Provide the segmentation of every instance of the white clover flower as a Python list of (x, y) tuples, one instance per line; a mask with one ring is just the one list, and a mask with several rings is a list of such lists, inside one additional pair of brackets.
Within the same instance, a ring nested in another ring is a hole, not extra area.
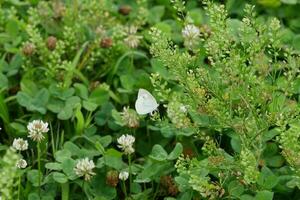
[(182, 31), (182, 34), (185, 39), (195, 39), (200, 35), (200, 31), (199, 28), (194, 25), (190, 24), (188, 25), (186, 25)]
[(17, 167), (21, 169), (23, 169), (27, 167), (27, 163), (26, 160), (22, 159), (21, 159), (17, 161), (16, 166)]
[(44, 139), (43, 133), (47, 133), (49, 131), (48, 127), (48, 123), (46, 123), (41, 120), (34, 120), (28, 124), (27, 128), (29, 132), (29, 137), (33, 140), (39, 142)]
[(127, 36), (124, 40), (124, 42), (127, 46), (131, 48), (135, 48), (138, 47), (139, 44), (141, 39), (144, 37), (141, 36), (136, 34), (137, 32), (137, 27), (135, 26), (128, 26), (130, 27), (126, 27), (125, 31), (127, 35)]
[(119, 173), (119, 179), (125, 181), (128, 179), (129, 175), (130, 174), (126, 171), (123, 171)]
[(13, 144), (14, 145), (12, 145), (14, 149), (21, 151), (24, 151), (28, 149), (28, 144), (27, 140), (25, 140), (21, 138), (16, 138), (18, 139), (14, 139)]
[(132, 147), (134, 142), (135, 142), (135, 137), (134, 137), (131, 135), (123, 135), (117, 139), (118, 144), (119, 143), (118, 147), (123, 150), (125, 154), (132, 154), (134, 152), (134, 148)]
[(187, 111), (187, 107), (185, 105), (181, 105), (180, 107), (180, 111), (184, 113), (188, 112)]
[(81, 176), (79, 177), (84, 176), (85, 181), (89, 181), (92, 177), (93, 176), (97, 174), (93, 172), (94, 167), (95, 169), (95, 165), (93, 161), (94, 160), (89, 160), (88, 158), (84, 158), (84, 159), (79, 160), (76, 165), (74, 169), (76, 175)]

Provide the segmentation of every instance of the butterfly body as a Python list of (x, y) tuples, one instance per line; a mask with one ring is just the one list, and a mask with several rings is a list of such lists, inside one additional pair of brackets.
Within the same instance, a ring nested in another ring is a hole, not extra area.
[(139, 89), (138, 95), (137, 99), (135, 103), (135, 108), (138, 114), (143, 115), (150, 113), (151, 113), (156, 110), (159, 105), (156, 100), (151, 94), (151, 93), (144, 89)]

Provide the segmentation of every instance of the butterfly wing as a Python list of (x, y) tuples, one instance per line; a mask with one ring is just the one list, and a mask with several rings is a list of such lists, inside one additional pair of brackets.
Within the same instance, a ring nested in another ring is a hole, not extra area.
[(143, 89), (139, 89), (138, 96), (138, 97), (135, 103), (135, 108), (138, 114), (142, 115), (150, 113), (157, 109), (158, 105), (156, 100), (147, 90)]

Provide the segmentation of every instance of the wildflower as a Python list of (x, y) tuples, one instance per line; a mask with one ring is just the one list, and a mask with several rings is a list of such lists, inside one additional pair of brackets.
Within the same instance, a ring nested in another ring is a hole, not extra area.
[(142, 36), (136, 35), (137, 31), (137, 27), (135, 26), (129, 26), (131, 27), (127, 27), (126, 30), (127, 36), (124, 40), (125, 44), (129, 47), (132, 48), (136, 48), (139, 44), (141, 38), (142, 40)]
[(86, 158), (79, 160), (74, 169), (74, 170), (76, 174), (77, 175), (81, 177), (82, 176), (84, 176), (85, 181), (88, 181), (96, 174), (92, 171), (94, 167), (95, 169), (95, 165), (93, 161), (88, 159), (89, 158)]
[(185, 26), (183, 30), (182, 29), (182, 34), (184, 38), (185, 42), (185, 46), (191, 47), (194, 43), (197, 38), (200, 34), (200, 32), (199, 28), (194, 25), (190, 25), (192, 24)]
[(17, 161), (16, 166), (17, 167), (21, 169), (22, 169), (26, 168), (27, 164), (26, 160), (22, 159), (21, 159)]
[(125, 154), (132, 154), (134, 152), (134, 148), (132, 146), (135, 141), (135, 137), (134, 137), (131, 135), (123, 135), (117, 139), (117, 142), (120, 144), (117, 146), (123, 150)]
[(129, 175), (129, 173), (125, 171), (121, 171), (123, 172), (120, 172), (119, 177), (120, 180), (126, 181), (128, 179)]
[(130, 128), (137, 128), (139, 125), (139, 118), (136, 112), (128, 107), (124, 107), (123, 110), (123, 112), (121, 114), (123, 123)]
[(185, 39), (193, 39), (197, 38), (200, 34), (200, 32), (199, 28), (194, 25), (188, 24), (190, 25), (185, 26), (183, 30), (182, 29), (182, 34)]
[(28, 144), (27, 140), (25, 140), (21, 138), (16, 138), (18, 139), (14, 139), (13, 144), (14, 145), (12, 145), (14, 149), (21, 151), (24, 151), (28, 149)]
[(39, 142), (43, 139), (44, 139), (43, 133), (47, 133), (49, 131), (48, 127), (48, 123), (46, 123), (41, 120), (34, 120), (28, 124), (27, 128), (29, 132), (29, 137), (33, 140)]

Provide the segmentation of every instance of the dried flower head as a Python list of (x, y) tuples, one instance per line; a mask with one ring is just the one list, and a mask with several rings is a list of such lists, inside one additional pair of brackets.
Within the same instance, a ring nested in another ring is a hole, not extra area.
[(130, 174), (126, 171), (123, 171), (119, 173), (119, 179), (125, 181), (128, 179), (129, 175)]
[(119, 175), (118, 171), (114, 170), (110, 170), (112, 171), (108, 171), (106, 177), (106, 184), (113, 187), (116, 187), (119, 181)]
[(131, 135), (123, 135), (117, 139), (117, 142), (120, 144), (117, 146), (123, 150), (125, 154), (132, 154), (134, 152), (134, 148), (132, 147), (134, 142), (135, 142), (135, 137), (134, 137)]
[(34, 120), (28, 124), (27, 128), (29, 132), (29, 137), (33, 140), (39, 142), (44, 139), (44, 137), (43, 133), (47, 133), (49, 131), (48, 127), (48, 123), (46, 123), (41, 120)]
[(101, 39), (100, 46), (103, 48), (109, 48), (113, 45), (113, 41), (112, 38), (108, 37)]
[(94, 160), (89, 160), (88, 158), (84, 158), (84, 159), (79, 160), (76, 165), (74, 169), (74, 170), (76, 174), (77, 175), (81, 177), (82, 176), (84, 176), (84, 180), (87, 181), (88, 181), (96, 174), (93, 171), (94, 167), (95, 169), (95, 165), (93, 161)]
[(135, 110), (128, 108), (130, 107), (125, 107), (124, 106), (123, 111), (121, 114), (123, 123), (130, 128), (135, 128), (139, 127), (139, 118)]
[(23, 46), (22, 51), (25, 56), (31, 56), (35, 53), (36, 47), (33, 43), (29, 42), (26, 42)]
[(27, 163), (26, 160), (22, 159), (21, 159), (17, 161), (16, 166), (17, 167), (21, 169), (23, 169), (27, 167)]
[(14, 149), (21, 151), (24, 151), (28, 149), (28, 144), (27, 140), (25, 140), (21, 138), (16, 138), (18, 139), (14, 139), (13, 144), (14, 145), (12, 145)]
[(123, 15), (129, 15), (132, 9), (131, 6), (127, 5), (124, 5), (120, 6), (120, 7), (118, 12)]
[(56, 48), (57, 38), (53, 36), (49, 36), (47, 39), (46, 44), (48, 49), (52, 51), (53, 50)]
[(63, 3), (59, 1), (54, 1), (52, 4), (52, 8), (54, 12), (54, 16), (53, 17), (58, 20), (60, 19), (64, 16), (66, 11), (66, 7), (65, 7), (64, 3)]

